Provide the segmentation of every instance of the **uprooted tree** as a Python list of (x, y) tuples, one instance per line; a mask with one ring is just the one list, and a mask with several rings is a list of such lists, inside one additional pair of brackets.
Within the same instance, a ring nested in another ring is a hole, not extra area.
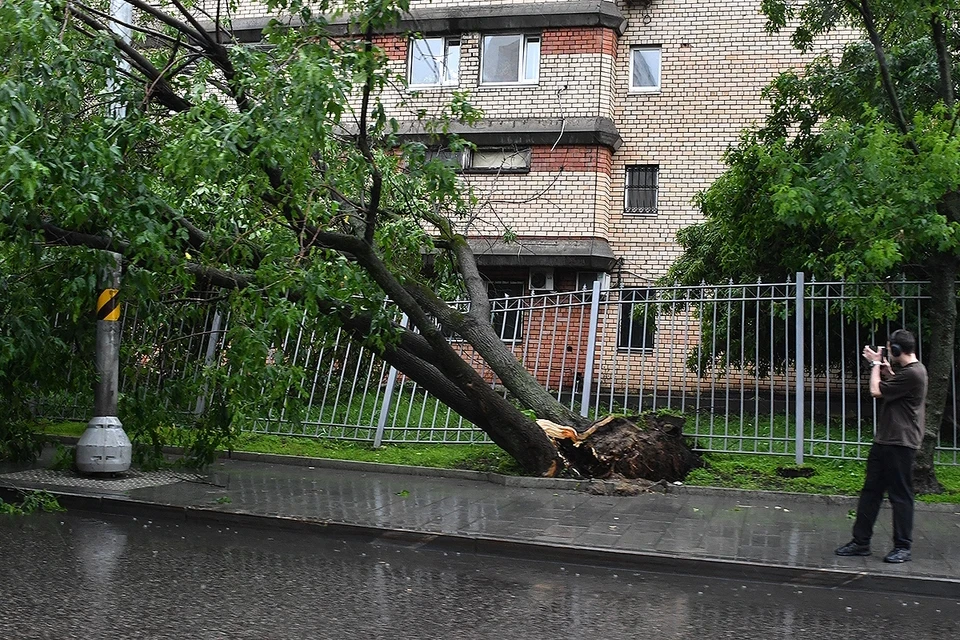
[[(258, 393), (241, 375), (263, 363), (271, 332), (304, 316), (340, 328), (478, 427), (530, 472), (549, 476), (568, 468), (591, 476), (611, 473), (618, 454), (609, 449), (587, 461), (583, 439), (634, 427), (615, 420), (594, 426), (559, 403), (526, 371), (493, 330), (486, 286), (458, 224), (473, 204), (447, 165), (426, 159), (423, 145), (403, 143), (379, 96), (384, 89), (403, 80), (392, 76), (373, 36), (398, 19), (406, 4), (401, 1), (349, 1), (338, 11), (323, 3), (269, 0), (264, 9), (297, 17), (297, 29), (276, 21), (265, 30), (263, 47), (237, 45), (226, 21), (178, 1), (131, 0), (133, 20), (123, 25), (101, 1), (31, 0), (0, 5), (2, 83), (0, 87), (0, 224), (3, 228), (3, 382), (6, 395), (29, 393), (46, 364), (38, 362), (50, 313), (18, 314), (31, 297), (48, 295), (63, 313), (79, 316), (92, 298), (96, 270), (110, 252), (123, 257), (125, 295), (145, 299), (200, 290), (219, 290), (256, 321), (234, 328), (229, 340), (234, 376), (221, 379), (219, 410), (228, 422), (232, 410)], [(663, 460), (671, 471), (643, 470), (650, 479), (682, 476), (689, 452), (677, 428), (665, 428), (647, 463), (626, 465), (638, 470)], [(494, 388), (449, 345), (444, 333), (458, 335), (473, 347), (519, 405), (552, 424), (552, 436)], [(459, 94), (446, 111), (426, 126), (445, 134), (449, 122), (480, 117)], [(446, 304), (438, 292), (452, 283), (466, 293), (471, 305), (465, 313)], [(347, 34), (332, 35), (330, 15), (347, 17)], [(385, 308), (387, 298), (409, 318), (403, 328)], [(619, 439), (640, 452), (654, 436)], [(422, 268), (426, 252), (436, 255), (433, 270)], [(131, 30), (131, 40), (117, 34), (118, 26)]]

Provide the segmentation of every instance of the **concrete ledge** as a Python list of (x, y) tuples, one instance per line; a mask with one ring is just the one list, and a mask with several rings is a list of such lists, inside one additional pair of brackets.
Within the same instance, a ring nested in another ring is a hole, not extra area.
[[(602, 0), (569, 0), (546, 9), (540, 3), (526, 3), (448, 7), (435, 7), (418, 9), (402, 14), (399, 22), (384, 29), (381, 33), (399, 34), (420, 33), (431, 35), (450, 35), (468, 32), (519, 31), (549, 28), (592, 27), (613, 29), (620, 37), (626, 31), (627, 20), (615, 3)], [(231, 32), (240, 42), (261, 42), (263, 30), (272, 20), (268, 17), (233, 19)], [(349, 34), (349, 26), (345, 19), (337, 19), (328, 26), (332, 35), (341, 36)], [(301, 27), (300, 18), (285, 16), (279, 22), (294, 28)], [(203, 26), (212, 33), (212, 22)]]

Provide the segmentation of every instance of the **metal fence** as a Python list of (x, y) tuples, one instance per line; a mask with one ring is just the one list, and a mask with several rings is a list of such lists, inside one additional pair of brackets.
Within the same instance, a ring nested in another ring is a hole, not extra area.
[[(857, 459), (864, 459), (876, 426), (877, 405), (865, 387), (868, 374), (859, 354), (864, 344), (883, 344), (892, 328), (907, 327), (920, 337), (919, 355), (923, 359), (923, 309), (928, 299), (924, 282), (902, 281), (886, 285), (898, 311), (884, 324), (860, 322), (866, 285), (808, 282), (798, 273), (795, 282), (603, 289), (596, 282), (592, 290), (513, 297), (493, 301), (492, 321), (502, 338), (531, 373), (558, 401), (585, 416), (668, 408), (689, 415), (686, 432), (702, 451), (772, 454)], [(338, 332), (322, 333), (307, 320), (278, 339), (270, 354), (301, 371), (300, 379), (287, 381), (307, 397), (295, 410), (283, 404), (250, 418), (244, 429), (255, 432), (366, 441), (376, 444), (409, 442), (462, 443), (488, 442), (486, 435), (425, 392), (420, 386)], [(191, 323), (151, 322), (136, 312), (125, 317), (124, 339), (140, 348), (127, 352), (120, 393), (135, 394), (143, 388), (196, 378), (221, 361), (232, 318), (212, 308)], [(937, 455), (941, 464), (958, 464), (957, 398), (954, 378)], [(468, 343), (451, 339), (452, 346), (493, 386), (507, 393)], [(45, 414), (83, 420), (87, 399), (71, 398), (69, 402), (44, 404)], [(169, 394), (185, 413), (202, 414), (207, 397), (179, 397)]]

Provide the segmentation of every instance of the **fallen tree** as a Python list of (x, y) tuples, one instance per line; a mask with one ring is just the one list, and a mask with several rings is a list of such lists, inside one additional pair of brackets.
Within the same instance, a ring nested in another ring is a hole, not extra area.
[[(659, 431), (643, 431), (622, 420), (596, 427), (558, 402), (529, 374), (493, 329), (486, 285), (457, 222), (471, 215), (471, 201), (448, 166), (426, 159), (423, 145), (402, 143), (379, 97), (386, 87), (404, 80), (390, 74), (384, 53), (374, 46), (374, 36), (395, 22), (406, 3), (348, 1), (339, 14), (324, 4), (277, 1), (266, 3), (296, 16), (300, 27), (291, 30), (278, 21), (266, 29), (264, 47), (240, 46), (224, 20), (178, 1), (127, 0), (134, 10), (130, 20), (111, 15), (107, 1), (30, 0), (0, 5), (0, 29), (11, 36), (1, 45), (3, 76), (0, 98), (2, 144), (0, 213), (8, 251), (22, 284), (44, 269), (70, 274), (85, 271), (69, 304), (76, 310), (93, 297), (93, 275), (108, 251), (122, 257), (127, 296), (153, 300), (164, 294), (214, 289), (222, 291), (232, 307), (260, 320), (235, 329), (228, 356), (236, 365), (220, 378), (218, 415), (235, 422), (240, 403), (257, 401), (256, 392), (242, 377), (264, 360), (270, 333), (304, 315), (340, 328), (487, 434), (531, 473), (550, 476), (566, 471), (588, 475), (606, 475), (611, 457), (631, 459), (616, 472), (659, 474), (653, 458), (670, 455)], [(510, 402), (451, 347), (445, 335), (457, 335), (472, 346), (513, 398)], [(441, 132), (451, 120), (474, 121), (480, 115), (459, 95), (429, 126)], [(517, 406), (579, 434), (575, 440), (551, 438)], [(466, 313), (449, 306), (438, 292), (453, 285), (471, 301)], [(8, 363), (32, 363), (44, 355), (9, 344)], [(333, 35), (328, 16), (347, 17), (347, 35)], [(410, 322), (402, 327), (385, 308), (388, 298)], [(26, 372), (7, 395), (30, 388), (36, 382)], [(687, 452), (666, 465), (678, 475)], [(425, 253), (436, 255), (433, 272), (424, 270)], [(30, 330), (43, 335), (43, 317)], [(609, 445), (619, 438), (622, 455)], [(683, 439), (663, 432), (676, 445)]]

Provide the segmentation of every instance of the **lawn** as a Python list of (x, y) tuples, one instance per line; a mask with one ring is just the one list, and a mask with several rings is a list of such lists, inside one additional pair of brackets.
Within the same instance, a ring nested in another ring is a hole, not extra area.
[[(512, 459), (496, 446), (487, 444), (440, 445), (436, 444), (391, 444), (374, 450), (369, 443), (304, 437), (243, 432), (236, 440), (232, 450), (241, 451), (442, 468), (487, 471), (517, 475), (521, 472)], [(808, 456), (804, 460), (803, 468), (812, 470), (810, 477), (784, 477), (777, 471), (795, 469), (794, 456), (708, 452), (703, 454), (706, 467), (693, 470), (684, 481), (689, 485), (836, 495), (857, 495), (863, 481), (865, 464), (860, 461)], [(960, 466), (940, 465), (936, 473), (945, 490), (944, 494), (919, 496), (920, 501), (960, 503)], [(43, 432), (53, 435), (80, 436), (86, 426), (82, 423), (63, 422), (41, 424)]]

